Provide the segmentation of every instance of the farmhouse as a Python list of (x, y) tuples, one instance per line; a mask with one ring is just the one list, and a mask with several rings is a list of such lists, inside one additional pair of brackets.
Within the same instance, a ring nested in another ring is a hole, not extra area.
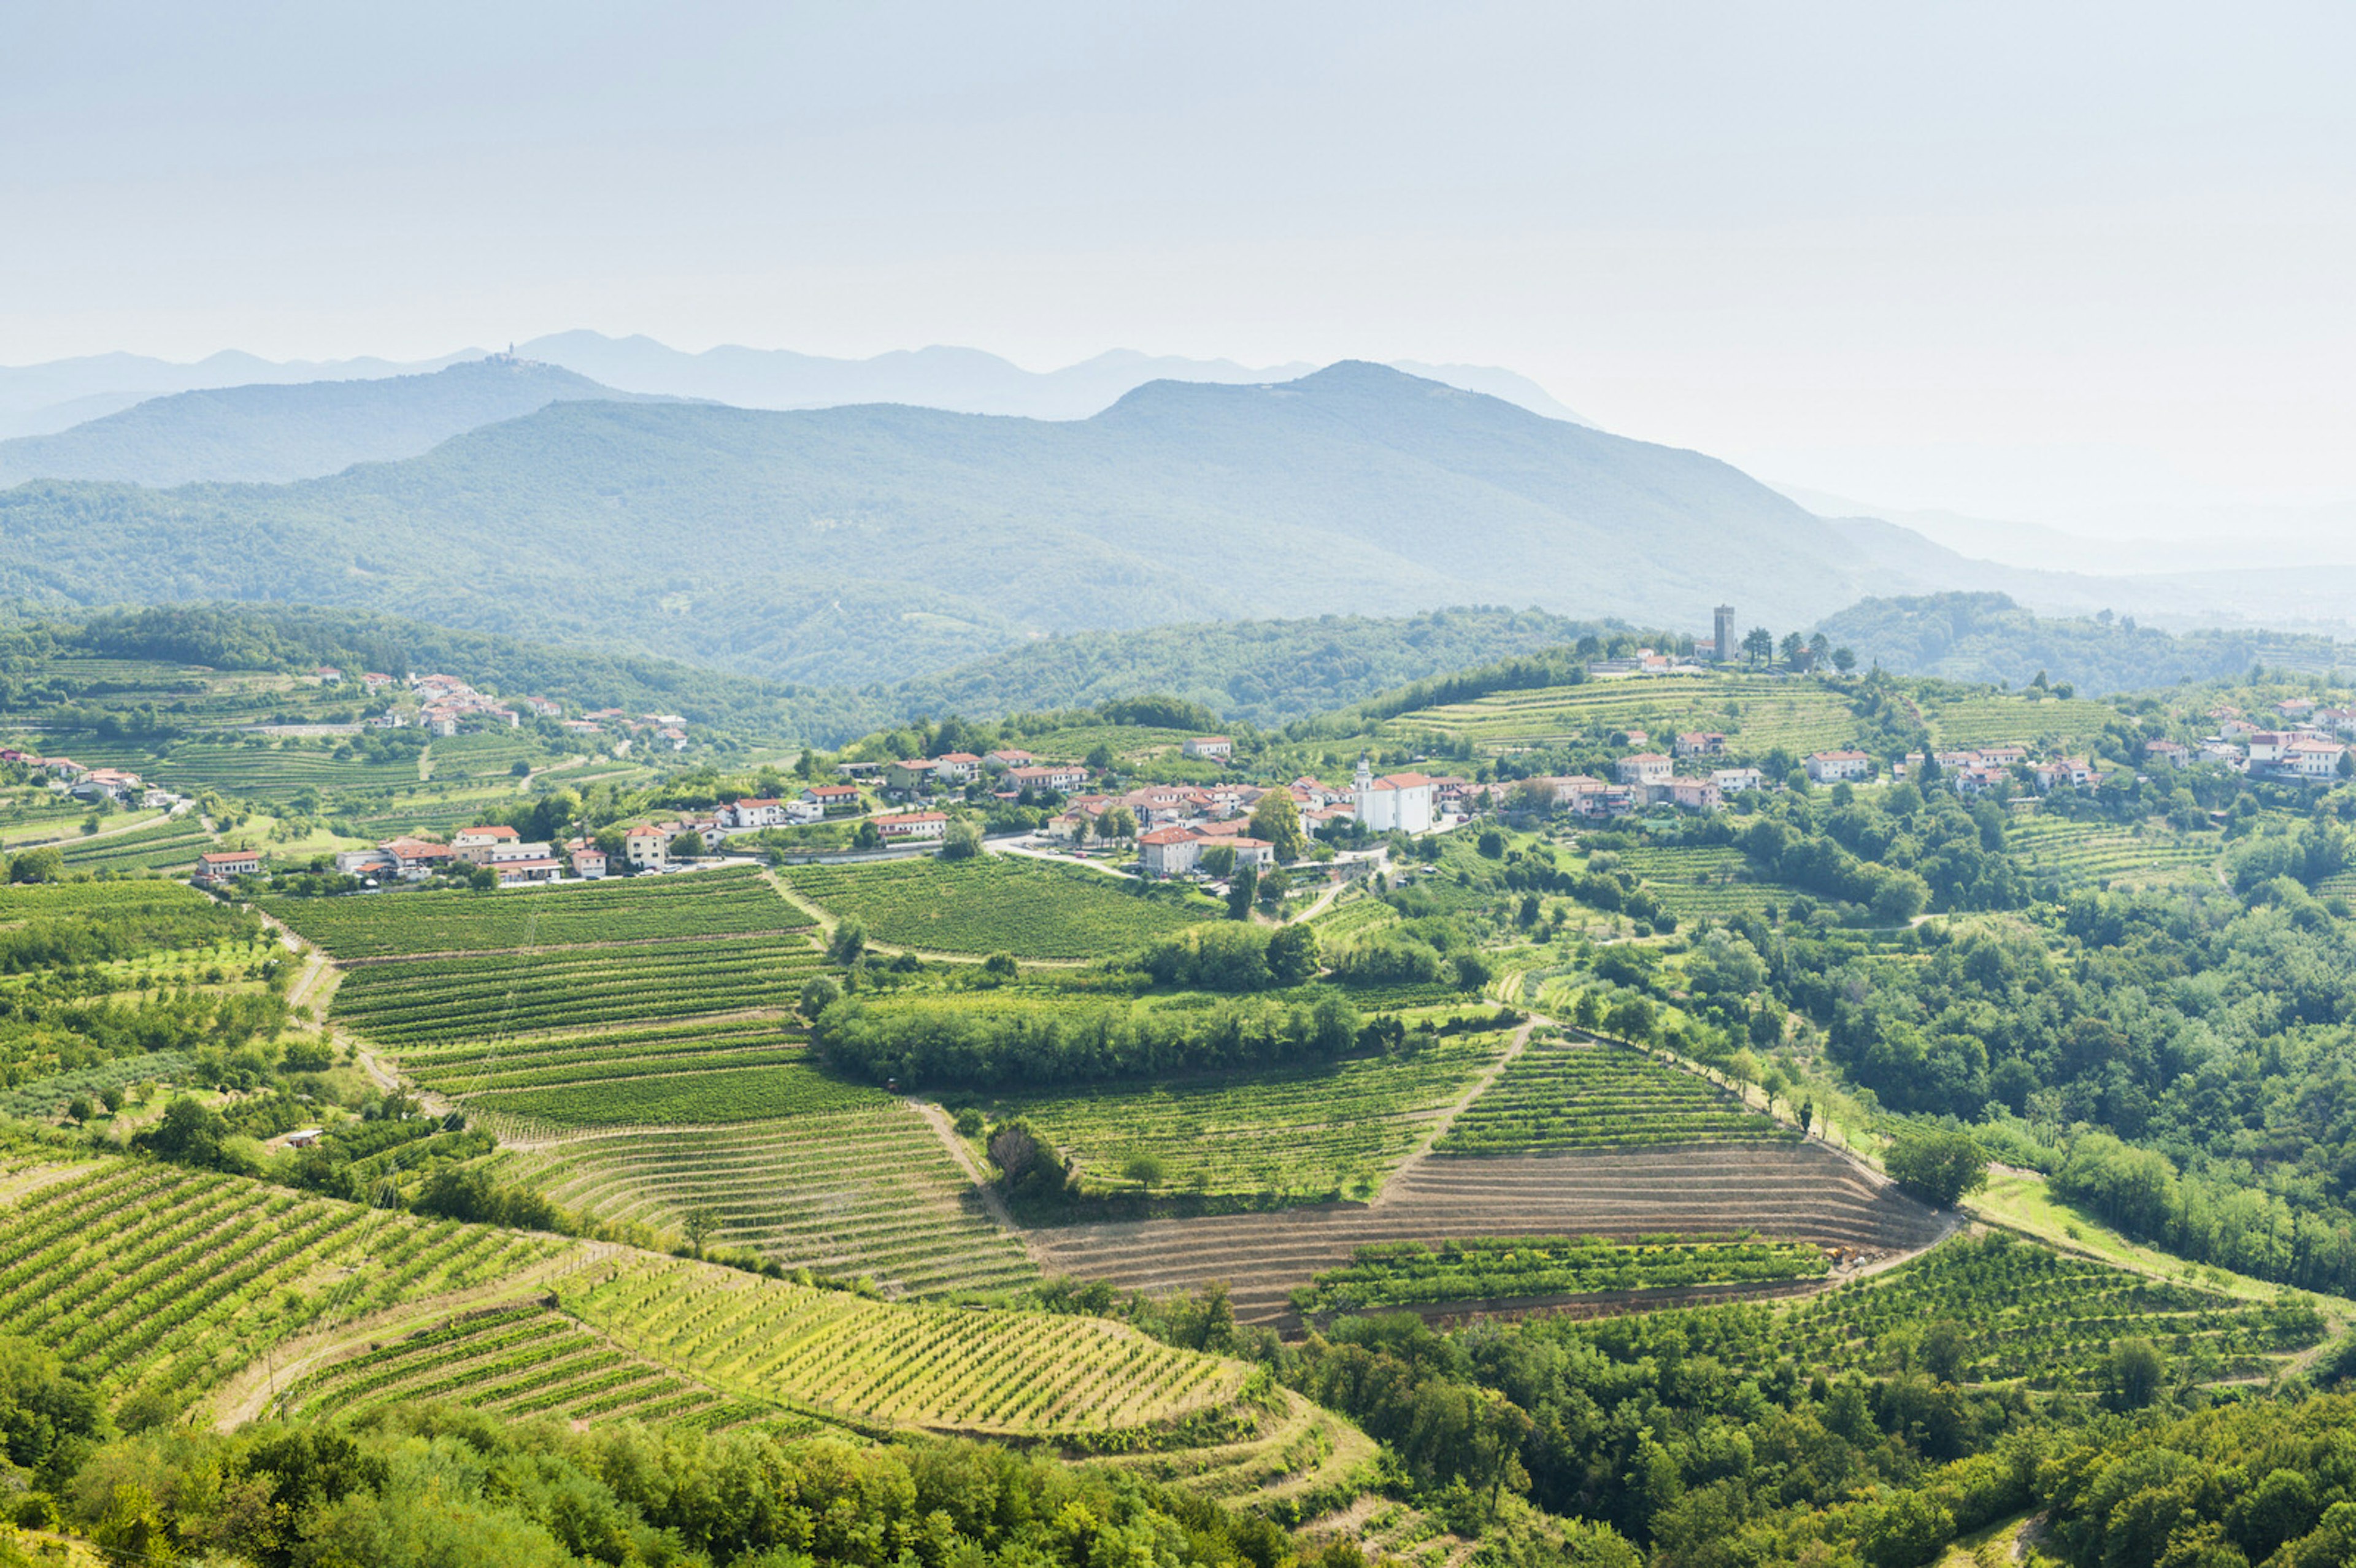
[(393, 873), (404, 880), (423, 880), (443, 868), (455, 857), (450, 846), (433, 840), (409, 837), (402, 837), (381, 842), (378, 847), (378, 854), (389, 860)]
[(1085, 786), (1088, 776), (1086, 767), (1076, 763), (1048, 763), (1015, 767), (1006, 770), (1007, 780), (1018, 788), (1068, 793)]
[(856, 784), (840, 784), (814, 785), (804, 790), (799, 798), (806, 804), (817, 806), (822, 811), (855, 810), (861, 805), (861, 794)]
[(2347, 748), (2338, 743), (2302, 736), (2285, 746), (2279, 765), (2290, 773), (2306, 779), (2328, 779), (2336, 776)]
[(1823, 783), (1866, 779), (1871, 772), (1871, 759), (1868, 753), (1858, 751), (1835, 751), (1812, 753), (1805, 761), (1806, 773), (1813, 782)]
[(1275, 864), (1275, 847), (1271, 842), (1246, 836), (1241, 836), (1223, 840), (1234, 852), (1237, 869), (1248, 866), (1258, 869), (1266, 869)]
[(1762, 771), (1755, 767), (1713, 769), (1710, 778), (1723, 795), (1760, 789), (1765, 786)]
[(1182, 746), (1182, 754), (1188, 759), (1225, 762), (1230, 759), (1232, 754), (1232, 743), (1229, 738), (1223, 736), (1200, 736), (1186, 740)]
[(885, 786), (888, 791), (903, 795), (911, 794), (926, 789), (937, 781), (938, 774), (932, 760), (922, 758), (894, 760), (885, 768)]
[(723, 805), (716, 814), (720, 827), (745, 829), (782, 826), (787, 821), (787, 807), (780, 799), (766, 798), (762, 799), (742, 799)]
[(519, 840), (518, 831), (510, 826), (494, 825), (467, 827), (454, 835), (449, 847), (456, 858), (474, 865), (485, 865), (492, 861), (494, 849), (502, 845), (512, 845)]
[(2045, 793), (2060, 787), (2085, 787), (2098, 783), (2102, 775), (2086, 758), (2064, 758), (2037, 764), (2032, 770), (2032, 775), (2039, 792)]
[(937, 840), (945, 837), (948, 818), (945, 814), (937, 812), (916, 812), (880, 816), (872, 819), (885, 842)]
[(2165, 740), (2154, 740), (2144, 742), (2143, 750), (2147, 760), (2165, 761), (2179, 767), (2189, 765), (2193, 755), (2190, 749), (2178, 742)]
[(1723, 754), (1727, 748), (1727, 738), (1723, 733), (1697, 731), (1678, 733), (1674, 743), (1674, 754), (1678, 757), (1687, 757)]
[(992, 772), (1001, 772), (1034, 765), (1038, 760), (1033, 753), (1019, 749), (1002, 748), (985, 753), (982, 759), (985, 768)]
[(1706, 779), (1672, 779), (1666, 786), (1666, 799), (1679, 809), (1700, 812), (1714, 812), (1723, 807), (1723, 796), (1719, 787), (1714, 781)]
[(201, 853), (193, 880), (209, 884), (227, 881), (241, 876), (260, 874), (263, 859), (259, 850), (249, 850)]
[(605, 876), (607, 869), (606, 856), (591, 839), (575, 837), (564, 844), (564, 850), (575, 875), (585, 880), (599, 880)]
[(971, 781), (980, 770), (982, 759), (975, 754), (962, 752), (946, 753), (933, 760), (936, 776), (944, 784), (961, 784)]

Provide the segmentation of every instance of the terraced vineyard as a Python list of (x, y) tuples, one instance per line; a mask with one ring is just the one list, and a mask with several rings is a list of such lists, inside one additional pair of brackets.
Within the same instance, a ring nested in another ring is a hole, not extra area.
[(468, 1407), (512, 1417), (544, 1416), (572, 1421), (673, 1421), (707, 1427), (760, 1413), (763, 1408), (722, 1400), (709, 1390), (628, 1351), (536, 1300), (475, 1308), (330, 1363), (288, 1385), (273, 1404), (279, 1413), (348, 1416), (395, 1401), (463, 1400)]
[(1713, 1285), (1776, 1283), (1823, 1277), (1831, 1267), (1824, 1251), (1804, 1243), (1761, 1241), (1746, 1237), (1662, 1235), (1622, 1243), (1594, 1237), (1509, 1237), (1443, 1242), (1434, 1248), (1413, 1241), (1360, 1246), (1346, 1266), (1322, 1274), (1294, 1302), (1304, 1312), (1359, 1311), (1387, 1307), (1512, 1299), (1588, 1293), (1658, 1291)]
[(1810, 1364), (1846, 1366), (1869, 1362), (1894, 1339), (1919, 1337), (1938, 1327), (1961, 1340), (1958, 1381), (2026, 1381), (2032, 1388), (2089, 1390), (2099, 1386), (2099, 1363), (2117, 1337), (2150, 1337), (2195, 1381), (2267, 1376), (2287, 1354), (2320, 1342), (2327, 1327), (2311, 1307), (2291, 1300), (2255, 1306), (2177, 1284), (2158, 1282), (2090, 1260), (2069, 1257), (2000, 1235), (1954, 1242), (1881, 1276), (1826, 1294), (1795, 1311), (1776, 1334), (1774, 1349)]
[(819, 1114), (873, 1104), (876, 1091), (831, 1080), (798, 1062), (638, 1075), (616, 1075), (602, 1081), (469, 1096), (470, 1109), (536, 1127), (709, 1125)]
[(435, 779), (509, 775), (513, 764), (519, 760), (536, 766), (549, 760), (550, 752), (536, 733), (517, 730), (438, 738), (430, 743), (426, 762), (428, 775)]
[(1468, 702), (1417, 710), (1387, 722), (1386, 731), (1404, 735), (1440, 734), (1486, 747), (1561, 742), (1634, 729), (1647, 730), (1663, 750), (1677, 731), (1701, 730), (1727, 733), (1731, 752), (1755, 756), (1780, 748), (1795, 754), (1847, 744), (1858, 728), (1849, 706), (1834, 692), (1815, 684), (1737, 676), (1591, 681), (1578, 685), (1500, 693)]
[(2037, 747), (2048, 744), (2081, 752), (2104, 734), (2106, 725), (2119, 717), (2116, 709), (2105, 703), (2092, 700), (2051, 699), (2034, 701), (2017, 696), (1988, 694), (1924, 704), (1923, 716), (1939, 748), (1960, 749), (1987, 745), (2017, 744)]
[(1364, 936), (1400, 919), (1394, 908), (1369, 893), (1337, 900), (1334, 904), (1310, 921), (1323, 943), (1338, 943)]
[(2220, 858), (2222, 845), (2214, 836), (2181, 833), (2152, 824), (2142, 830), (2038, 816), (2010, 822), (2006, 834), (2008, 849), (2036, 881), (2057, 880), (2065, 890), (2104, 883), (2145, 886), (2206, 880)]
[(642, 1029), (541, 1036), (404, 1050), (399, 1060), (402, 1071), (422, 1088), (455, 1097), (494, 1093), (500, 1091), (579, 1085), (611, 1079), (798, 1062), (805, 1041), (781, 1020), (765, 1016), (681, 1022)]
[(562, 948), (524, 954), (415, 959), (359, 966), (347, 974), (333, 1000), (331, 1017), (387, 1045), (454, 1040), (790, 1005), (803, 982), (820, 970), (821, 957), (806, 939), (789, 933), (628, 946)]
[(939, 1431), (1038, 1437), (1143, 1434), (1200, 1417), (1217, 1417), (1242, 1394), (1246, 1370), (1237, 1363), (1162, 1345), (1121, 1325), (1093, 1317), (1010, 1313), (979, 1314), (950, 1308), (881, 1303), (689, 1262), (633, 1253), (561, 1283), (562, 1306), (624, 1348), (657, 1358), (725, 1394), (783, 1405), (830, 1419)]
[(921, 1296), (1013, 1287), (1037, 1276), (1019, 1240), (991, 1222), (968, 1179), (920, 1115), (902, 1103), (869, 1090), (862, 1106), (722, 1127), (677, 1128), (656, 1135), (609, 1135), (571, 1138), (543, 1150), (505, 1157), (509, 1169), (561, 1203), (609, 1221), (637, 1221), (673, 1232), (693, 1211), (710, 1215), (717, 1244), (753, 1248), (782, 1264), (844, 1276), (869, 1276), (893, 1294)]
[(1098, 1223), (1035, 1231), (1032, 1240), (1044, 1272), (1157, 1292), (1228, 1282), (1239, 1321), (1270, 1325), (1298, 1324), (1290, 1296), (1324, 1272), (1347, 1267), (1360, 1246), (1413, 1241), (1435, 1246), (1454, 1238), (1538, 1233), (1632, 1241), (1668, 1233), (1708, 1235), (1755, 1232), (1763, 1237), (1879, 1254), (1922, 1247), (1947, 1233), (1948, 1222), (1819, 1144), (1696, 1145), (1621, 1152), (1462, 1157), (1435, 1155), (1398, 1174), (1372, 1206), (1338, 1205), (1211, 1218)]
[(859, 919), (875, 941), (922, 949), (982, 955), (1001, 952), (1033, 959), (1079, 959), (1126, 951), (1221, 912), (1205, 900), (1188, 907), (1133, 891), (1138, 885), (1097, 872), (1015, 856), (987, 855), (963, 863), (928, 858), (866, 865), (797, 867), (784, 873), (795, 891), (839, 916)]
[(414, 778), (413, 765), (405, 760), (377, 763), (356, 757), (337, 760), (330, 746), (311, 741), (228, 745), (202, 744), (176, 747), (144, 770), (154, 781), (187, 794), (211, 788), (227, 795), (278, 798), (309, 788), (324, 793), (371, 788)]
[(1224, 1195), (1280, 1194), (1301, 1200), (1345, 1191), (1367, 1196), (1416, 1144), (1442, 1109), (1460, 1097), (1506, 1048), (1505, 1034), (1451, 1036), (1412, 1058), (1350, 1060), (1334, 1065), (1006, 1098), (996, 1106), (1001, 1115), (1025, 1116), (1079, 1165), (1083, 1187), (1093, 1189), (1135, 1189), (1121, 1171), (1131, 1156), (1145, 1155), (1158, 1161), (1169, 1189)]
[(206, 829), (194, 812), (123, 832), (70, 840), (60, 846), (62, 861), (70, 871), (126, 871), (169, 869), (193, 866), (200, 855), (216, 848), (215, 837)]
[(1535, 1040), (1452, 1125), (1436, 1146), (1445, 1153), (1484, 1154), (1628, 1147), (1728, 1139), (1791, 1141), (1800, 1136), (1744, 1105), (1708, 1080), (1625, 1047)]
[(137, 1385), (186, 1393), (210, 1388), (267, 1346), (320, 1321), (368, 1313), (408, 1297), (509, 1278), (554, 1255), (563, 1243), (551, 1237), (419, 1220), (343, 1202), (303, 1197), (236, 1178), (192, 1172), (157, 1164), (111, 1159), (92, 1163), (27, 1190), (0, 1213), (0, 1329), (50, 1347), (71, 1364), (86, 1368), (111, 1395)]
[(341, 961), (400, 955), (665, 940), (807, 930), (812, 923), (754, 869), (730, 868), (680, 876), (637, 878), (488, 898), (467, 891), (405, 891), (369, 897), (267, 900), (268, 912)]
[(1775, 882), (1756, 880), (1746, 857), (1731, 846), (1636, 846), (1618, 853), (1623, 867), (1647, 882), (1660, 901), (1682, 919), (1707, 917), (1720, 919), (1734, 912), (1756, 912), (1767, 903), (1786, 904), (1797, 891)]

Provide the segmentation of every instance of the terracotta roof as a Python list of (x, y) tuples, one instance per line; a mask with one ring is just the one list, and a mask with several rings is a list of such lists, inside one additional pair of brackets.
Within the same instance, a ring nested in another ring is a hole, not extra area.
[(250, 849), (231, 852), (209, 852), (200, 854), (199, 861), (209, 864), (260, 859), (262, 851)]
[(1151, 831), (1142, 835), (1137, 840), (1138, 844), (1158, 846), (1194, 841), (1198, 837), (1194, 829), (1181, 827), (1171, 827)]

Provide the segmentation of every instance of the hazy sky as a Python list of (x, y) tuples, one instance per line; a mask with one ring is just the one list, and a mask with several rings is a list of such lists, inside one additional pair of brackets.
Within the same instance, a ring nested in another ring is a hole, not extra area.
[(1878, 501), (2091, 526), (2164, 525), (2166, 507), (2356, 504), (2355, 6), (2111, 5), (0, 5), (0, 364), (123, 348), (187, 359), (230, 346), (273, 357), (423, 356), (576, 326), (853, 356), (946, 341), (1045, 368), (1117, 346), (1263, 363), (1356, 357), (1505, 364), (1616, 431), (1710, 450), (1770, 477)]

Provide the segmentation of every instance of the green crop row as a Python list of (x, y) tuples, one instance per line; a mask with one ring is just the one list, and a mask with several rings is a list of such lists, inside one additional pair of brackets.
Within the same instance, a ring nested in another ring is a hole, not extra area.
[(1593, 1148), (1736, 1138), (1771, 1138), (1792, 1136), (1705, 1079), (1622, 1047), (1534, 1042), (1454, 1122), (1437, 1146), (1441, 1152), (1477, 1154)]
[(733, 868), (685, 876), (628, 879), (500, 897), (457, 891), (412, 891), (359, 897), (267, 900), (269, 912), (338, 959), (605, 944), (804, 930), (811, 923), (806, 914), (783, 899), (756, 870)]
[(1184, 905), (1144, 895), (1137, 885), (1094, 871), (1010, 856), (987, 856), (959, 863), (929, 858), (853, 867), (804, 866), (785, 873), (797, 892), (842, 917), (860, 920), (873, 939), (896, 945), (968, 954), (1005, 953), (1035, 960), (1087, 958), (1127, 951), (1219, 912), (1206, 901)]
[(1529, 1237), (1455, 1241), (1432, 1248), (1414, 1242), (1360, 1248), (1348, 1266), (1318, 1275), (1312, 1286), (1296, 1296), (1296, 1305), (1308, 1311), (1356, 1311), (1384, 1307), (1590, 1293), (1676, 1289), (1708, 1285), (1801, 1280), (1820, 1277), (1830, 1270), (1824, 1252), (1804, 1243), (1686, 1235), (1619, 1243), (1590, 1237)]

